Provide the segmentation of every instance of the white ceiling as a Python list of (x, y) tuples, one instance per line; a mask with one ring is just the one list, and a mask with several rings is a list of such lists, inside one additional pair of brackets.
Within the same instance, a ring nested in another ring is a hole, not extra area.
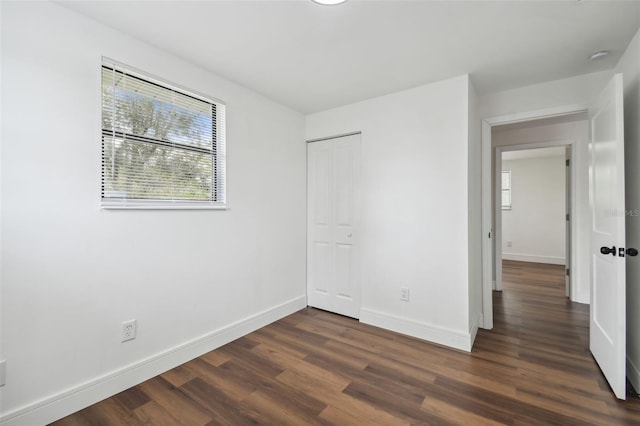
[[(480, 94), (613, 68), (636, 31), (640, 21), (640, 1), (445, 1), (380, 1), (350, 0), (341, 6), (321, 6), (309, 0), (270, 1), (59, 1), (63, 5), (136, 37), (304, 113), (314, 112), (468, 73)], [(612, 55), (600, 61), (589, 61), (590, 54), (601, 49), (611, 50)]]

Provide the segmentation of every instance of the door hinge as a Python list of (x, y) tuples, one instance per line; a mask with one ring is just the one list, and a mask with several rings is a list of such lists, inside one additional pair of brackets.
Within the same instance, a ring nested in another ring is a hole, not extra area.
[(566, 221), (570, 221), (570, 215), (568, 212), (566, 215)]
[(570, 276), (570, 269), (566, 269), (566, 276)]
[(568, 167), (570, 164), (570, 160), (568, 159), (566, 159), (566, 166)]

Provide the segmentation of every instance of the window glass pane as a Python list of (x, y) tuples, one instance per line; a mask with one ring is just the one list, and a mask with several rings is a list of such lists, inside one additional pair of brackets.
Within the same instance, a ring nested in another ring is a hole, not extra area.
[(178, 143), (207, 148), (211, 149), (213, 141), (215, 116), (213, 109), (213, 105), (177, 92), (140, 79), (122, 72), (104, 67), (103, 72), (103, 123), (104, 129)]
[(196, 152), (179, 148), (152, 144), (126, 139), (103, 136), (104, 143), (103, 180), (103, 193), (106, 198), (174, 200), (178, 199), (208, 201), (213, 200), (213, 179), (212, 168), (213, 158), (209, 153)]
[(502, 171), (502, 186), (501, 184), (502, 189), (510, 189), (510, 171)]
[(502, 209), (508, 210), (511, 209), (511, 174), (510, 170), (503, 170), (501, 174), (501, 179), (502, 201)]
[(502, 207), (505, 208), (509, 208), (511, 207), (511, 203), (510, 190), (506, 189), (508, 190), (502, 190)]

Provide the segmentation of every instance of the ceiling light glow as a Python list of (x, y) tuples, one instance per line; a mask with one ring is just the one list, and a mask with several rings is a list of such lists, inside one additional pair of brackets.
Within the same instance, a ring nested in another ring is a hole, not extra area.
[(605, 57), (609, 55), (609, 51), (605, 50), (601, 50), (603, 51), (598, 51), (592, 54), (590, 57), (591, 60), (596, 60)]
[(311, 0), (314, 2), (318, 4), (325, 5), (337, 5), (345, 2), (348, 0)]

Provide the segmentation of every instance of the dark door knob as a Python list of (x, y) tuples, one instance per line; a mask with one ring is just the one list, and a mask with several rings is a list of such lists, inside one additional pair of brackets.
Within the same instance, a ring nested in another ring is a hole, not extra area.
[(617, 247), (613, 246), (611, 248), (604, 246), (600, 248), (600, 252), (605, 255), (611, 254), (614, 256), (616, 256), (616, 248)]
[(637, 256), (638, 254), (638, 250), (634, 248), (629, 248), (626, 250), (626, 254), (629, 256)]

